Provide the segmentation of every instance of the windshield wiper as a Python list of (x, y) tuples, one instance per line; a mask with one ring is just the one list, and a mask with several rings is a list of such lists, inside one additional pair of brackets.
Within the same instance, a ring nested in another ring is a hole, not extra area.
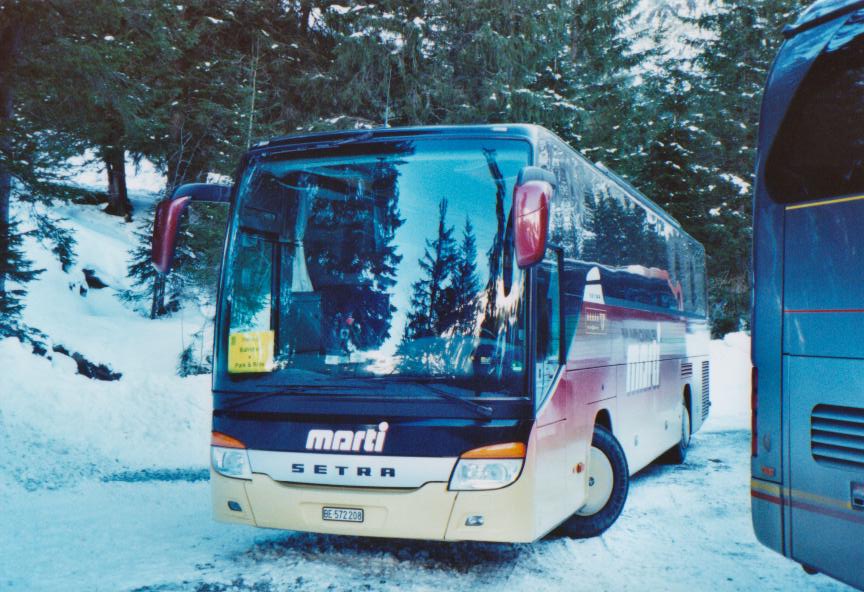
[(290, 384), (286, 385), (266, 384), (258, 384), (254, 386), (258, 390), (263, 390), (267, 389), (269, 392), (274, 394), (283, 393), (287, 394), (300, 393), (307, 391), (332, 390), (332, 389), (343, 390), (371, 390), (372, 387), (364, 385), (358, 385), (334, 383), (330, 384)]
[(254, 387), (259, 390), (270, 389), (265, 392), (261, 392), (254, 394), (237, 393), (231, 404), (221, 407), (219, 411), (227, 411), (239, 408), (260, 400), (275, 396), (304, 394), (311, 391), (318, 395), (341, 395), (345, 393), (337, 391), (364, 389), (365, 390), (371, 390), (370, 387), (355, 385), (281, 385), (259, 384)]
[(423, 387), (441, 398), (460, 404), (485, 417), (491, 417), (493, 414), (493, 409), (489, 406), (478, 403), (449, 392), (439, 388), (430, 383), (447, 381), (447, 377), (420, 377), (398, 376), (371, 376), (357, 377), (356, 380), (366, 380), (386, 383), (390, 382), (395, 383), (412, 384), (416, 384)]
[[(247, 394), (237, 394), (237, 400), (220, 408), (220, 411), (230, 411), (260, 400), (275, 396), (303, 394), (312, 390), (316, 395), (341, 395), (343, 390), (373, 390), (373, 388), (365, 385), (256, 385), (256, 389), (262, 389), (272, 388), (272, 390), (251, 395)], [(429, 382), (444, 381), (447, 377), (435, 378), (415, 378), (404, 376), (393, 376), (389, 377), (377, 376), (352, 377), (352, 380), (364, 380), (383, 383), (407, 383), (419, 385), (440, 398), (457, 403), (484, 417), (492, 417), (493, 409), (489, 406), (478, 403), (434, 386)]]

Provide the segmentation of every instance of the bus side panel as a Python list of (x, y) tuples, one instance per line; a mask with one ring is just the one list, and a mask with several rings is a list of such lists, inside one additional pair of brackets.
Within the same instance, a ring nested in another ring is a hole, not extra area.
[(784, 548), (783, 541), (784, 510), (783, 497), (780, 486), (768, 481), (753, 479), (751, 483), (751, 497), (752, 519), (756, 536), (760, 543), (782, 554)]
[(577, 387), (574, 376), (561, 368), (557, 380), (551, 385), (552, 392), (539, 412), (532, 436), (535, 443), (535, 456), (529, 461), (535, 464), (533, 468), (536, 481), (535, 494), (536, 530), (537, 534), (544, 534), (562, 522), (583, 504), (585, 493), (585, 474), (579, 474), (572, 468), (579, 462), (585, 462), (587, 446), (591, 436), (575, 425), (581, 419), (574, 412), (574, 391)]
[[(859, 588), (864, 588), (864, 504), (864, 404), (864, 360), (818, 358), (785, 356), (788, 380), (786, 391), (789, 398), (790, 432), (795, 435), (790, 441), (790, 464), (792, 468), (788, 497), (791, 508), (791, 557)], [(857, 401), (858, 408), (849, 405)]]
[(616, 389), (615, 367), (600, 367), (567, 372), (567, 379), (571, 386), (568, 413), (570, 417), (568, 424), (570, 487), (567, 494), (570, 498), (569, 509), (570, 515), (583, 505), (587, 492), (587, 470), (579, 470), (580, 462), (583, 469), (588, 466), (589, 454), (596, 419), (600, 411), (605, 409), (610, 417), (613, 435), (616, 429), (617, 410), (614, 396)]
[(784, 292), (785, 323), (784, 330), (784, 352), (797, 355), (854, 358), (864, 358), (864, 341), (860, 338), (864, 330), (864, 284), (861, 280), (862, 263), (864, 263), (864, 236), (861, 232), (861, 222), (864, 218), (864, 199), (831, 203), (835, 200), (794, 206), (786, 211), (786, 236), (790, 237), (785, 247)]

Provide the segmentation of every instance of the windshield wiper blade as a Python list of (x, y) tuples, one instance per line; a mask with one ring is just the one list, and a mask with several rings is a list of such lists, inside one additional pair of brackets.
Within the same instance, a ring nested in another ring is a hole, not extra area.
[(441, 398), (460, 404), (485, 417), (490, 417), (494, 414), (492, 407), (478, 403), (436, 387), (432, 383), (448, 381), (448, 377), (414, 377), (397, 375), (395, 376), (377, 376), (359, 377), (357, 379), (375, 381), (385, 383), (389, 382), (400, 383), (416, 384), (423, 387)]
[(492, 407), (471, 401), (460, 396), (435, 387), (427, 383), (419, 383), (430, 391), (445, 399), (458, 403), (473, 410), (486, 418), (493, 416), (493, 411)]
[[(272, 390), (255, 394), (238, 394), (236, 399), (231, 403), (220, 408), (220, 411), (230, 411), (260, 400), (275, 396), (302, 394), (311, 391), (318, 395), (340, 395), (342, 390), (374, 390), (372, 386), (360, 385), (328, 385), (321, 384), (317, 385), (256, 385), (256, 389), (263, 389), (272, 388)], [(365, 380), (383, 383), (391, 382), (417, 384), (440, 398), (457, 403), (484, 417), (491, 417), (494, 411), (492, 407), (475, 402), (434, 386), (430, 383), (446, 380), (446, 377), (434, 378), (429, 377), (414, 378), (403, 376), (384, 377), (380, 376), (355, 377), (353, 380)]]
[(221, 407), (219, 411), (230, 411), (267, 398), (275, 396), (292, 395), (303, 394), (309, 392), (313, 392), (317, 395), (325, 394), (328, 395), (341, 395), (345, 393), (339, 391), (360, 389), (371, 390), (370, 387), (354, 385), (282, 385), (259, 384), (254, 387), (259, 390), (272, 389), (267, 391), (253, 394), (241, 393), (237, 393), (230, 404)]
[(276, 394), (283, 393), (287, 394), (302, 393), (308, 391), (331, 390), (371, 390), (372, 387), (361, 385), (343, 384), (335, 382), (331, 384), (291, 384), (287, 385), (261, 384), (255, 385), (256, 390), (263, 390), (267, 389), (270, 393)]

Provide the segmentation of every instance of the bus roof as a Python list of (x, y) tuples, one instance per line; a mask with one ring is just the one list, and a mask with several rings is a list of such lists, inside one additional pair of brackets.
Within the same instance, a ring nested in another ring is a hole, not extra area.
[(788, 38), (793, 36), (801, 32), (860, 8), (864, 8), (864, 0), (817, 0), (816, 2), (804, 10), (799, 16), (795, 23), (786, 26), (783, 31), (784, 35)]
[(434, 135), (451, 136), (479, 135), (477, 136), (498, 135), (515, 136), (531, 140), (537, 137), (540, 126), (528, 124), (486, 124), (484, 125), (445, 125), (437, 126), (381, 127), (365, 129), (330, 131), (284, 135), (275, 137), (257, 144), (254, 148), (263, 147), (276, 147), (315, 143), (333, 143), (380, 139), (393, 137), (430, 136)]

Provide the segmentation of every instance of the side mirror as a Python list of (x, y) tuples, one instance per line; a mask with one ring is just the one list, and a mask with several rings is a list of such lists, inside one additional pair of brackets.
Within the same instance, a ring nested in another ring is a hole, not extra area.
[(556, 183), (554, 175), (549, 171), (538, 167), (528, 166), (520, 171), (514, 191), (513, 204), (513, 217), (515, 245), (517, 264), (522, 268), (529, 267), (542, 260), (545, 254), (549, 224), (549, 205)]
[(151, 259), (153, 265), (159, 273), (166, 274), (171, 268), (174, 259), (179, 223), (183, 213), (190, 202), (195, 201), (217, 203), (226, 203), (230, 202), (231, 187), (222, 185), (196, 183), (183, 185), (177, 188), (169, 199), (164, 200), (157, 204), (153, 228)]

